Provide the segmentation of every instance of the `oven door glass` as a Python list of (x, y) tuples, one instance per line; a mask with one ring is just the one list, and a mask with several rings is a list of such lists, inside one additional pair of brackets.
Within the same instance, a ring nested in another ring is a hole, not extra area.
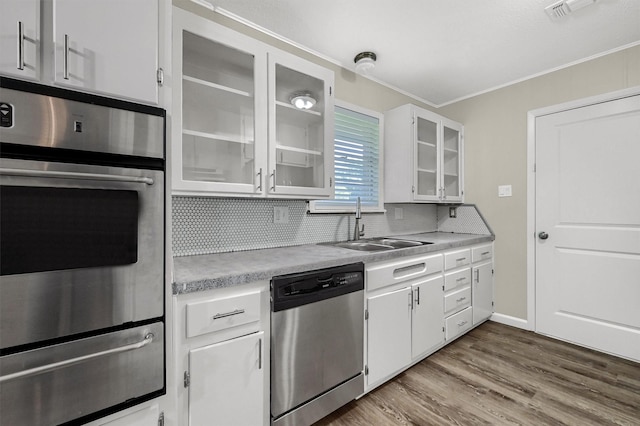
[(139, 204), (137, 191), (128, 190), (114, 190), (40, 187), (0, 186), (0, 233), (2, 237), (0, 244), (0, 275), (6, 275), (68, 269), (132, 264), (137, 262), (137, 251)]

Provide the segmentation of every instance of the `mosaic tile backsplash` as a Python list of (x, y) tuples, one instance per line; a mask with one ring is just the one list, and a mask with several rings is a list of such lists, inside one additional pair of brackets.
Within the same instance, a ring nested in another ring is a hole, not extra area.
[[(280, 200), (192, 197), (174, 196), (172, 200), (172, 247), (174, 256), (182, 256), (248, 250), (348, 240), (352, 237), (355, 223), (354, 214), (307, 214), (307, 203), (303, 200)], [(437, 231), (440, 224), (438, 220), (439, 209), (437, 205), (423, 204), (387, 204), (387, 213), (363, 213), (361, 223), (365, 225), (365, 238)], [(480, 217), (481, 227), (477, 222), (478, 215), (474, 206), (462, 206), (457, 208), (459, 218), (464, 217), (466, 231), (459, 232), (484, 234), (489, 232)], [(274, 223), (274, 207), (288, 207), (289, 213), (288, 223)], [(442, 226), (448, 229), (461, 221), (451, 219), (442, 221)], [(395, 208), (402, 208), (402, 219), (395, 219)], [(478, 232), (468, 232), (473, 228)], [(448, 206), (446, 212), (448, 218)]]

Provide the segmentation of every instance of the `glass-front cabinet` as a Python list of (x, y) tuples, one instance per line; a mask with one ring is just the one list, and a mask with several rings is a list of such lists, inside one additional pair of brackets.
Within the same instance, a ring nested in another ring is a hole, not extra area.
[(463, 125), (414, 105), (407, 104), (385, 112), (385, 202), (417, 202), (456, 203), (463, 202)]
[(332, 72), (289, 55), (269, 53), (270, 86), (268, 91), (275, 95), (270, 101), (269, 153), (270, 173), (269, 193), (277, 193), (324, 196), (326, 187), (332, 192), (332, 177), (327, 171), (333, 170), (333, 100), (330, 83), (334, 77)]
[(333, 99), (332, 94), (333, 72), (271, 47), (227, 28), (174, 7), (173, 52), (174, 56), (172, 130), (172, 189), (174, 194), (193, 195), (230, 195), (256, 197), (329, 197), (332, 193)]
[(442, 180), (441, 184), (442, 192), (441, 196), (443, 201), (452, 202), (463, 202), (462, 183), (462, 154), (461, 150), (462, 146), (462, 125), (456, 122), (443, 118), (441, 119), (442, 127), (442, 152), (441, 156), (442, 166)]

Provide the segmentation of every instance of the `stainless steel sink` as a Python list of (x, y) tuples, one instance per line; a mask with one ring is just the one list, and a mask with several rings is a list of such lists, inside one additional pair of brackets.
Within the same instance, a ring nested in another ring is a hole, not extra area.
[(432, 244), (429, 242), (424, 242), (403, 240), (388, 238), (372, 238), (366, 239), (334, 243), (326, 243), (327, 245), (361, 251), (382, 251), (421, 246), (421, 245)]

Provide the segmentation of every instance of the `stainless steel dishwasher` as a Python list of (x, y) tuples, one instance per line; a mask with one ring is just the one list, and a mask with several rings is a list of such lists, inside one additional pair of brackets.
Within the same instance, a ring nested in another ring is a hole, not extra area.
[(364, 389), (363, 360), (364, 292), (364, 263), (357, 263), (332, 268), (276, 277), (272, 279), (271, 326), (271, 416), (273, 425), (310, 425), (363, 393)]

